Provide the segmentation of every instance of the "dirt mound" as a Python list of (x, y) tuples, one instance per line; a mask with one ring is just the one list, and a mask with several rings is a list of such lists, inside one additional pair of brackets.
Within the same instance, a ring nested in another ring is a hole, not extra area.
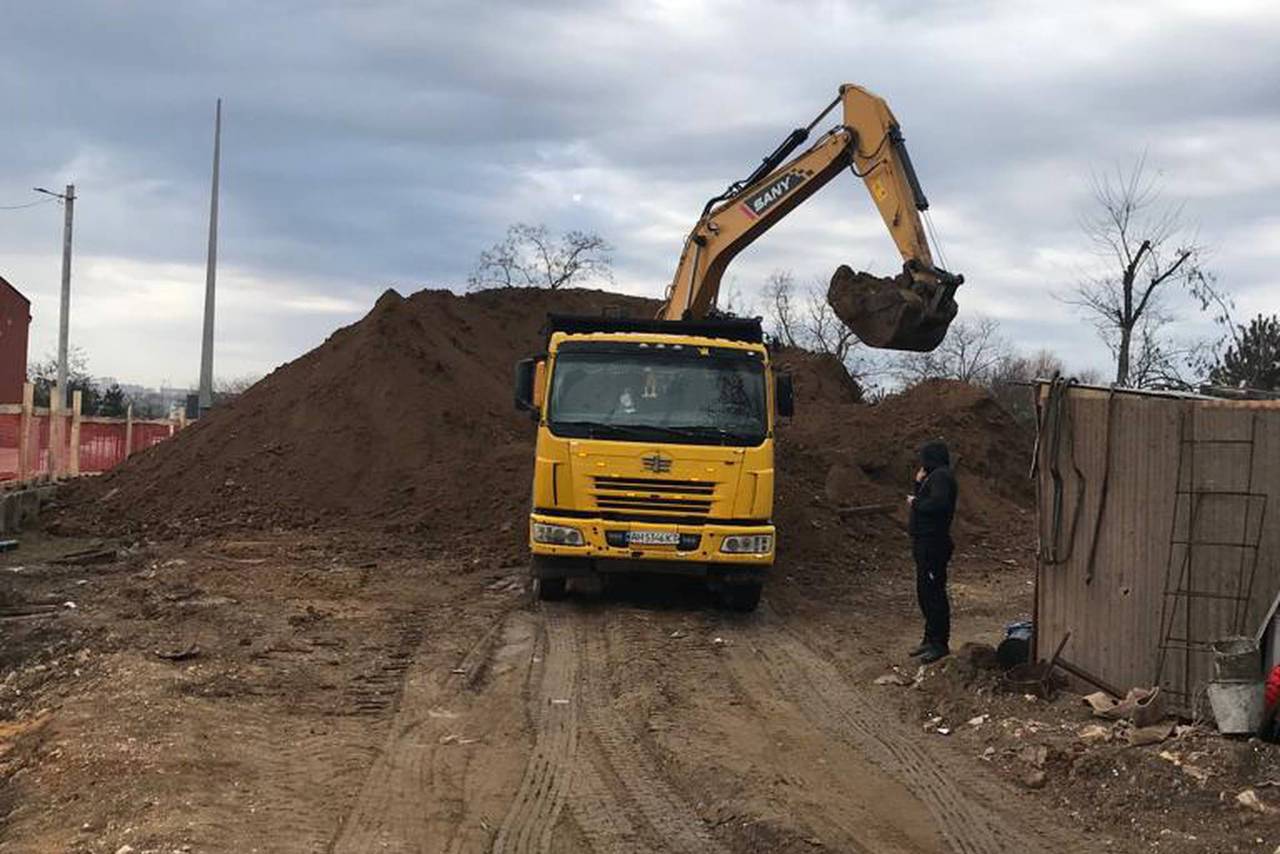
[(420, 542), (424, 549), (488, 543), (513, 557), (522, 542), (532, 466), (532, 428), (512, 406), (512, 364), (544, 347), (543, 325), (548, 312), (653, 316), (657, 302), (599, 291), (514, 289), (459, 296), (447, 291), (421, 291), (406, 299), (388, 290), (361, 321), (337, 331), (318, 348), (276, 370), (241, 396), (173, 439), (95, 481), (78, 484), (69, 493), (65, 529), (170, 537), (244, 528), (349, 528), (373, 530)]
[(941, 439), (948, 443), (962, 492), (954, 530), (958, 547), (1003, 558), (1034, 546), (1034, 490), (1026, 472), (1034, 436), (1023, 428), (982, 389), (945, 379), (925, 382), (873, 405), (861, 403), (855, 394), (800, 393), (806, 379), (820, 381), (824, 389), (836, 389), (833, 378), (813, 375), (812, 364), (797, 376), (797, 413), (780, 434), (777, 520), (792, 561), (808, 581), (838, 589), (849, 570), (875, 568), (905, 560), (906, 502), (918, 464), (917, 450), (926, 440)]
[[(513, 289), (459, 296), (447, 291), (422, 291), (406, 299), (389, 290), (362, 321), (338, 331), (315, 350), (278, 369), (236, 400), (177, 436), (103, 477), (71, 486), (56, 522), (64, 531), (171, 538), (242, 529), (325, 529), (370, 532), (414, 547), (512, 563), (523, 561), (534, 430), (512, 406), (512, 364), (545, 344), (542, 328), (547, 312), (652, 316), (656, 302), (598, 291)], [(798, 416), (780, 430), (778, 517), (789, 556), (816, 567), (847, 561), (850, 545), (861, 544), (858, 560), (873, 561), (880, 546), (901, 553), (902, 501), (915, 467), (914, 449), (926, 439), (942, 437), (957, 455), (965, 509), (959, 531), (971, 540), (991, 530), (1006, 531), (1029, 497), (1024, 480), (1029, 439), (984, 392), (954, 383), (928, 383), (872, 406), (861, 402), (861, 392), (833, 358), (783, 349), (777, 359), (795, 377)], [(842, 507), (892, 503), (892, 513), (841, 515)]]

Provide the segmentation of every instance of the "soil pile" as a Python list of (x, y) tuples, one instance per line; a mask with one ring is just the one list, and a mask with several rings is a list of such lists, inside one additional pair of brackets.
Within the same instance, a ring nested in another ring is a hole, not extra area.
[(780, 539), (801, 570), (822, 570), (807, 574), (807, 580), (836, 580), (842, 570), (875, 568), (888, 560), (905, 560), (906, 502), (919, 463), (916, 451), (927, 441), (940, 438), (948, 444), (960, 486), (960, 505), (953, 530), (958, 548), (1007, 560), (1034, 547), (1034, 487), (1027, 474), (1034, 436), (1020, 425), (983, 389), (945, 379), (925, 382), (873, 404), (862, 403), (855, 393), (837, 391), (839, 376), (832, 371), (816, 372), (814, 355), (783, 353), (780, 360), (797, 372), (797, 409), (795, 419), (780, 432), (776, 519), (782, 532)]
[[(533, 428), (512, 406), (512, 365), (517, 359), (538, 352), (546, 342), (542, 330), (547, 312), (652, 317), (656, 302), (599, 291), (511, 289), (460, 296), (447, 291), (422, 291), (406, 299), (389, 290), (362, 321), (338, 331), (313, 351), (282, 367), (236, 399), (182, 433), (102, 477), (71, 486), (56, 523), (65, 531), (167, 538), (193, 537), (226, 530), (287, 528), (368, 531), (427, 549), (514, 563), (523, 560), (526, 512), (531, 478)], [(872, 545), (858, 553), (873, 561), (879, 543), (900, 550), (903, 515), (900, 506), (915, 467), (914, 449), (926, 439), (942, 437), (959, 457), (966, 513), (960, 531), (970, 539), (1009, 530), (1030, 500), (1025, 470), (1030, 440), (986, 393), (955, 383), (927, 383), (873, 406), (861, 402), (861, 392), (833, 358), (783, 349), (778, 361), (796, 377), (797, 416), (780, 430), (778, 512), (786, 550), (806, 563), (846, 562), (850, 544)], [(842, 507), (893, 504), (889, 514), (842, 514)]]
[(421, 291), (408, 298), (387, 290), (363, 320), (339, 330), (317, 348), (276, 371), (181, 434), (96, 480), (75, 484), (62, 523), (65, 530), (168, 538), (247, 528), (345, 528), (386, 533), (435, 549), (470, 544), (499, 544), (513, 554), (522, 538), (532, 470), (532, 426), (512, 405), (513, 365), (517, 359), (540, 352), (546, 344), (542, 329), (548, 312), (646, 317), (657, 311), (654, 301), (598, 291), (515, 289), (460, 295), (447, 291)]

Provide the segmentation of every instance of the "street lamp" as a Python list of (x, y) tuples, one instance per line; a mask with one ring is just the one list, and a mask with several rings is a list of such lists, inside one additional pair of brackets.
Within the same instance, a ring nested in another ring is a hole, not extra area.
[(75, 188), (73, 184), (67, 184), (64, 193), (57, 193), (38, 186), (33, 190), (60, 199), (64, 202), (64, 231), (59, 328), (57, 383), (60, 409), (66, 407), (69, 311), (70, 299), (70, 278), (73, 214), (75, 197)]

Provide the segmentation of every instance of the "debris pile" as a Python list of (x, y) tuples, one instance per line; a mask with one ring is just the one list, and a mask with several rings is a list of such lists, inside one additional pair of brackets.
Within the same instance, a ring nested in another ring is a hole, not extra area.
[[(315, 350), (280, 368), (239, 397), (182, 433), (104, 476), (76, 484), (65, 492), (55, 524), (61, 531), (183, 539), (231, 530), (279, 528), (371, 532), (418, 548), (513, 563), (522, 561), (534, 432), (526, 417), (512, 408), (512, 364), (544, 346), (542, 328), (547, 312), (652, 316), (657, 305), (649, 300), (592, 290), (503, 289), (460, 296), (448, 291), (423, 291), (406, 298), (388, 290), (363, 320), (339, 330)], [(873, 545), (862, 556), (874, 561), (875, 544), (888, 538), (900, 550), (902, 501), (915, 467), (914, 449), (927, 438), (944, 437), (957, 455), (965, 509), (959, 524), (962, 541), (1026, 531), (1031, 496), (1025, 473), (1031, 439), (983, 392), (957, 383), (930, 382), (870, 406), (834, 358), (783, 349), (778, 362), (796, 376), (797, 416), (780, 430), (778, 519), (789, 555), (819, 565), (845, 561), (852, 540)], [(850, 516), (849, 509), (868, 504), (893, 505), (882, 515)]]

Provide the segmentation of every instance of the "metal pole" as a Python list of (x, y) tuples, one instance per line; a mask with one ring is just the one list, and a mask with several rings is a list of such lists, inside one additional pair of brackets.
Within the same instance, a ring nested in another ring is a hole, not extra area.
[(65, 397), (67, 390), (70, 289), (73, 217), (75, 194), (74, 184), (67, 184), (63, 198), (65, 215), (64, 224), (64, 239), (62, 265), (57, 378), (57, 386), (64, 398), (61, 404), (66, 405)]
[(202, 351), (199, 393), (199, 407), (202, 414), (212, 407), (213, 349), (218, 211), (221, 110), (221, 98), (216, 103), (214, 146), (206, 282)]

